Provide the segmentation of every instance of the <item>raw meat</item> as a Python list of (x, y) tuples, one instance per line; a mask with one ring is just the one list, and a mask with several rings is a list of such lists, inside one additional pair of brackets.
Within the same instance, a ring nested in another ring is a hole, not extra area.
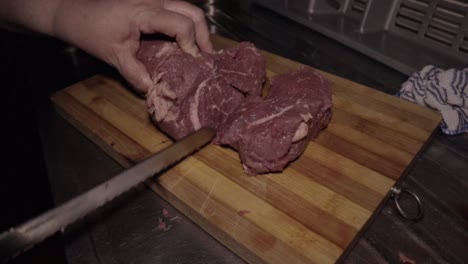
[(260, 96), (262, 91), (263, 84), (265, 80), (266, 73), (265, 68), (265, 60), (258, 51), (253, 44), (246, 42), (242, 42), (237, 46), (225, 49), (220, 52), (217, 59), (218, 61), (219, 73), (225, 78), (228, 83), (248, 96)]
[(229, 85), (223, 77), (218, 73), (216, 65), (216, 55), (205, 53), (198, 57), (194, 57), (181, 51), (174, 43), (161, 41), (143, 41), (137, 56), (146, 66), (155, 84), (147, 93), (147, 102), (148, 110), (157, 126), (163, 131), (176, 140), (180, 139), (204, 126), (216, 129), (226, 118), (234, 108), (244, 100), (243, 94)]
[(147, 102), (148, 110), (157, 126), (175, 140), (180, 139), (204, 126), (216, 129), (217, 135), (213, 143), (230, 146), (238, 151), (245, 171), (249, 176), (261, 173), (282, 171), (290, 163), (302, 154), (309, 141), (317, 137), (321, 130), (325, 128), (329, 122), (332, 114), (331, 89), (330, 83), (316, 71), (308, 67), (273, 77), (269, 93), (265, 99), (260, 98), (262, 87), (266, 77), (265, 60), (252, 44), (245, 42), (215, 54), (202, 53), (200, 57), (194, 57), (181, 51), (175, 43), (162, 41), (143, 41), (137, 55), (149, 71), (155, 85), (147, 92)]
[(298, 70), (277, 76), (272, 78), (270, 92), (264, 100), (258, 98), (249, 98), (241, 104), (237, 108), (228, 118), (219, 129), (214, 143), (231, 146), (238, 151), (246, 173), (250, 175), (261, 173), (282, 171), (288, 163), (294, 160), (302, 154), (309, 141), (317, 137), (320, 132), (329, 124), (332, 114), (331, 84), (316, 71), (306, 66)]

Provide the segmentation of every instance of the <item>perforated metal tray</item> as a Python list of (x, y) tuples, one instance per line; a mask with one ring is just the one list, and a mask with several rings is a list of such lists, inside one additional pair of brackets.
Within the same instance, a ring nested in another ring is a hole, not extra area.
[(463, 68), (468, 67), (468, 0), (254, 0), (259, 4), (322, 33), (375, 59), (405, 74), (410, 75), (414, 72), (429, 64), (445, 69), (452, 68)]

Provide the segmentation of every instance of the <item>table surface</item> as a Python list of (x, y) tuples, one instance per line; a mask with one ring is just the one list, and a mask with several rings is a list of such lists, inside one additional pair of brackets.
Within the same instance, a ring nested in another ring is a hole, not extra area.
[[(21, 92), (12, 93), (13, 98), (30, 105), (17, 113), (7, 112), (8, 120), (29, 119), (31, 123), (26, 132), (10, 131), (12, 153), (9, 174), (19, 180), (11, 180), (13, 186), (24, 186), (24, 180), (29, 180), (28, 187), (10, 191), (2, 197), (30, 196), (29, 203), (16, 204), (15, 210), (7, 211), (18, 213), (18, 208), (24, 208), (21, 215), (4, 224), (14, 224), (64, 201), (106, 180), (122, 170), (119, 165), (57, 114), (48, 98), (53, 92), (98, 73), (116, 75), (114, 70), (84, 53), (57, 41), (39, 36), (2, 32), (1, 50), (5, 60), (1, 70), (8, 75), (6, 84)], [(416, 222), (404, 219), (397, 213), (391, 199), (385, 200), (370, 222), (340, 260), (346, 263), (397, 263), (412, 260), (424, 263), (468, 263), (468, 253), (464, 248), (468, 242), (468, 135), (447, 136), (436, 130), (422, 151), (397, 184), (417, 193), (424, 205), (424, 218)], [(140, 186), (67, 229), (64, 235), (52, 238), (45, 243), (58, 250), (57, 256), (47, 258), (68, 263), (244, 263), (241, 259), (144, 186)], [(247, 1), (210, 1), (210, 4), (199, 4), (205, 9), (211, 32), (237, 40), (252, 41), (257, 47), (363, 84), (393, 95), (408, 77), (318, 33)], [(174, 217), (170, 230), (162, 231), (155, 229), (164, 208)], [(44, 162), (20, 168), (14, 156), (23, 155), (23, 160), (39, 156)], [(45, 255), (34, 251), (48, 252), (43, 244), (32, 251), (36, 260)], [(412, 207), (411, 198), (402, 200), (403, 206)], [(20, 150), (38, 148), (25, 155)], [(2, 106), (16, 107), (14, 100)], [(24, 96), (29, 97), (30, 101), (19, 100)], [(26, 127), (21, 122), (12, 122), (16, 125)], [(34, 178), (28, 171), (35, 170)]]

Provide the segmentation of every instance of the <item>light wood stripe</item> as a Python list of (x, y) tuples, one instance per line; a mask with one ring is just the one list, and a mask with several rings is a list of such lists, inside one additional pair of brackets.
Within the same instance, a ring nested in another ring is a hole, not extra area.
[[(394, 96), (383, 96), (383, 92), (374, 89), (370, 89), (365, 86), (340, 77), (318, 70), (328, 78), (331, 78), (336, 85), (335, 90), (337, 94), (341, 95), (345, 93), (357, 95), (362, 98), (368, 98), (368, 100), (373, 100), (384, 103), (388, 110), (395, 111), (398, 116), (411, 116), (410, 120), (414, 122), (413, 120), (421, 118), (426, 120), (419, 124), (426, 126), (430, 129), (433, 123), (429, 122), (428, 120), (440, 122), (442, 117), (433, 110), (425, 107), (421, 107), (409, 102), (404, 101)], [(400, 106), (395, 109), (396, 103)]]
[[(339, 255), (341, 251), (337, 246), (308, 229), (290, 217), (238, 185), (234, 183), (205, 164), (194, 159), (188, 159), (179, 165), (178, 169), (185, 181), (188, 181), (209, 194), (206, 198), (194, 204), (194, 209), (198, 207), (200, 213), (205, 214), (206, 208), (210, 206), (213, 199), (231, 207), (236, 212), (247, 210), (251, 213), (245, 213), (244, 217), (273, 236), (276, 240), (280, 240), (290, 246), (292, 250), (297, 250), (304, 256), (311, 260), (315, 260), (319, 263), (332, 263)], [(249, 232), (250, 226), (245, 228), (245, 232)], [(216, 208), (212, 208), (212, 212), (216, 212)], [(171, 185), (173, 191), (176, 186)], [(160, 180), (164, 185), (164, 179)], [(240, 231), (235, 229), (233, 233)]]
[(344, 111), (338, 108), (334, 108), (334, 112), (333, 117), (331, 122), (332, 124), (336, 123), (350, 128), (358, 131), (364, 134), (370, 135), (374, 138), (387, 142), (387, 144), (395, 147), (407, 152), (411, 154), (418, 151), (422, 143), (421, 139), (414, 139), (402, 134), (397, 131), (388, 129), (385, 127), (374, 123), (367, 120), (363, 117), (356, 116), (350, 113)]
[[(359, 228), (353, 228), (346, 220), (339, 219), (331, 212), (316, 202), (312, 201), (306, 196), (300, 193), (291, 186), (274, 180), (280, 174), (274, 174), (263, 177), (245, 177), (241, 167), (239, 166), (233, 166), (233, 164), (239, 163), (238, 154), (231, 150), (219, 147), (210, 146), (195, 155), (203, 162), (208, 165), (238, 184), (247, 190), (283, 211), (287, 213), (312, 230), (323, 235), (327, 239), (344, 248), (350, 241)], [(296, 175), (288, 175), (292, 181), (296, 181)], [(312, 192), (312, 190), (307, 190), (307, 192)], [(301, 176), (301, 173), (296, 174)]]
[(333, 103), (335, 107), (342, 109), (349, 113), (363, 118), (382, 126), (388, 128), (386, 129), (394, 130), (402, 134), (414, 139), (420, 139), (426, 137), (429, 132), (413, 124), (404, 122), (399, 118), (393, 116), (389, 116), (382, 113), (377, 112), (370, 108), (365, 105), (360, 105), (348, 100), (341, 97), (333, 97)]
[(92, 139), (100, 139), (95, 141), (102, 149), (108, 153), (122, 165), (127, 165), (143, 160), (152, 153), (139, 145), (135, 140), (124, 134), (105, 120), (101, 118), (85, 105), (81, 104), (77, 99), (64, 92), (54, 94), (52, 99), (61, 113), (69, 122), (80, 130), (85, 135)]
[(341, 174), (383, 195), (387, 193), (390, 187), (393, 185), (394, 181), (364, 166), (363, 165), (349, 159), (344, 158), (341, 154), (334, 152), (322, 147), (315, 142), (310, 142), (310, 146), (305, 151), (305, 156), (312, 159), (328, 168)]
[(121, 109), (106, 98), (98, 94), (93, 90), (86, 88), (85, 89), (75, 90), (73, 89), (66, 91), (73, 96), (83, 104), (91, 109), (98, 115), (105, 120), (136, 141), (140, 145), (145, 147), (152, 152), (156, 152), (173, 143), (166, 140), (168, 139), (158, 132), (156, 127), (150, 123), (143, 123), (138, 120), (135, 120), (125, 109)]

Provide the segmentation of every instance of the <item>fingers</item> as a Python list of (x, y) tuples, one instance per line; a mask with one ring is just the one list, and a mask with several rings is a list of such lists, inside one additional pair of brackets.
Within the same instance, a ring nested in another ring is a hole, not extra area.
[(179, 13), (189, 18), (193, 21), (195, 29), (195, 34), (196, 42), (201, 50), (207, 52), (213, 52), (213, 46), (211, 42), (208, 28), (203, 11), (199, 8), (189, 3), (182, 1), (167, 1), (165, 7), (167, 9), (171, 11)]
[[(166, 35), (175, 38), (180, 48), (184, 51), (194, 56), (199, 55), (199, 47), (202, 51), (209, 52), (214, 52), (205, 18), (202, 10), (188, 3), (180, 1), (167, 1), (165, 7), (160, 9), (145, 12), (137, 16), (139, 21), (137, 23), (141, 32), (150, 34), (158, 32)], [(128, 81), (140, 92), (145, 93), (153, 84), (149, 74), (144, 66), (136, 57), (136, 47), (132, 48), (128, 47), (116, 52), (117, 62), (115, 66), (124, 78)]]
[(189, 18), (179, 13), (163, 9), (161, 9), (156, 12), (146, 12), (140, 19), (140, 30), (146, 33), (150, 33), (159, 32), (169, 36), (175, 38), (180, 48), (184, 51), (194, 56), (198, 55), (199, 51), (195, 41), (195, 28), (193, 21)]
[(128, 51), (123, 50), (118, 56), (118, 65), (115, 65), (123, 77), (138, 91), (145, 95), (148, 90), (153, 84), (149, 74), (145, 66), (137, 59), (135, 55)]

